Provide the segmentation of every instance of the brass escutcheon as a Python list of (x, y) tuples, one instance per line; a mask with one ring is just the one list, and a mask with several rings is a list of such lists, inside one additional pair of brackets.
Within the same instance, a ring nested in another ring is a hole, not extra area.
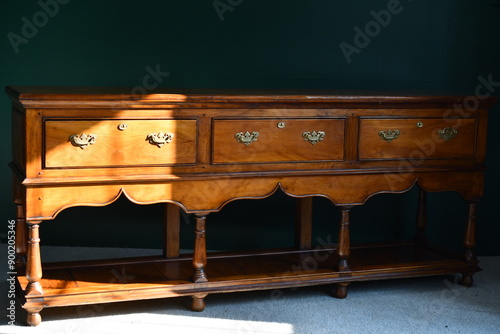
[(259, 134), (259, 132), (251, 132), (246, 131), (245, 133), (242, 132), (236, 133), (234, 137), (235, 137), (237, 142), (242, 143), (246, 146), (250, 145), (252, 142), (257, 141)]
[(309, 132), (311, 131), (307, 131), (302, 133), (303, 139), (309, 142), (313, 145), (314, 145), (318, 142), (323, 140), (325, 136), (325, 132), (323, 131), (315, 131)]
[(87, 146), (92, 145), (94, 144), (98, 137), (97, 135), (93, 134), (74, 134), (69, 137), (69, 140), (73, 146), (79, 147), (84, 150)]
[(400, 131), (398, 130), (389, 130), (385, 131), (383, 130), (379, 132), (379, 135), (380, 139), (385, 140), (389, 143), (393, 140), (398, 138), (399, 134), (400, 136)]
[(158, 133), (154, 133), (148, 134), (146, 140), (148, 140), (150, 144), (155, 145), (156, 145), (160, 148), (166, 144), (171, 142), (173, 139), (174, 135), (171, 133), (166, 133), (160, 132)]
[(445, 141), (448, 141), (456, 137), (458, 133), (458, 130), (455, 129), (450, 127), (446, 127), (446, 128), (439, 130), (438, 131), (438, 136)]

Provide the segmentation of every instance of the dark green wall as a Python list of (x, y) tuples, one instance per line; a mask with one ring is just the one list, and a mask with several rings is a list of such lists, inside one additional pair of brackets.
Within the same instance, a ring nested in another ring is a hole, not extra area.
[[(489, 0), (426, 0), (376, 1), (370, 0), (348, 1), (237, 0), (203, 1), (133, 1), (59, 0), (58, 8), (54, 7), (55, 0), (34, 1), (1, 1), (0, 6), (0, 85), (55, 85), (140, 86), (149, 66), (170, 74), (159, 83), (164, 87), (320, 88), (345, 89), (415, 89), (460, 91), (473, 96), (481, 76), (500, 83), (500, 6), (492, 6)], [(145, 247), (161, 247), (161, 205), (137, 206), (122, 199), (106, 208), (71, 208), (53, 220), (42, 224), (42, 243), (47, 244), (64, 244)], [(285, 246), (292, 244), (293, 199), (277, 194), (269, 199), (258, 201), (236, 201), (209, 217), (208, 234), (209, 248), (219, 249)], [(379, 195), (370, 199), (365, 206), (353, 209), (352, 236), (356, 242), (411, 237), (417, 192), (413, 190), (403, 195)], [(500, 187), (500, 157), (498, 146), (499, 102), (491, 112), (489, 138), (487, 183), (485, 197), (480, 207), (478, 230), (478, 252), (482, 255), (500, 255), (499, 226), (500, 208), (497, 191)], [(430, 197), (430, 233), (432, 238), (460, 250), (466, 207), (459, 195), (451, 193), (432, 193)], [(8, 97), (0, 95), (1, 123), (1, 220), (14, 219), (14, 208), (11, 202), (10, 172), (6, 164), (10, 161), (10, 109)], [(339, 212), (326, 199), (316, 199), (314, 235), (335, 240)], [(346, 43), (355, 46), (355, 27), (365, 30), (367, 23), (373, 37), (368, 41), (357, 40), (358, 49), (347, 62), (340, 45)], [(182, 225), (182, 247), (191, 248), (193, 223), (185, 216)], [(379, 12), (388, 8), (394, 12), (384, 26), (377, 31), (372, 11)], [(42, 4), (53, 4), (48, 7), (51, 15), (45, 14)], [(30, 23), (38, 25), (37, 31), (27, 29)], [(499, 96), (499, 83), (493, 94)]]

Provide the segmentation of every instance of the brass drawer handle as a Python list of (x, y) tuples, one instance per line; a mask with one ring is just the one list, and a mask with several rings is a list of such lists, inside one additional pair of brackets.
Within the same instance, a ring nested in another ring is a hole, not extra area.
[(458, 133), (458, 130), (455, 129), (450, 127), (446, 127), (446, 128), (439, 130), (438, 131), (438, 136), (445, 141), (448, 141), (456, 137)]
[(245, 133), (241, 132), (235, 134), (236, 141), (240, 143), (242, 143), (246, 146), (250, 145), (252, 142), (257, 141), (259, 134), (259, 132), (251, 132), (246, 131)]
[(175, 136), (171, 133), (166, 133), (160, 132), (158, 133), (152, 133), (147, 135), (147, 139), (145, 140), (148, 140), (150, 144), (155, 145), (156, 145), (160, 148), (164, 145), (171, 142), (173, 140), (173, 136)]
[(313, 145), (314, 145), (318, 142), (323, 140), (325, 136), (325, 132), (323, 131), (315, 131), (309, 132), (311, 131), (307, 131), (302, 133), (303, 139), (309, 142)]
[(398, 130), (389, 130), (385, 131), (383, 130), (379, 132), (379, 135), (380, 139), (385, 140), (389, 143), (393, 140), (398, 138), (400, 134), (400, 131)]
[(92, 145), (95, 143), (98, 137), (96, 134), (87, 134), (81, 133), (83, 134), (76, 134), (69, 136), (69, 140), (73, 146), (76, 146), (82, 148), (80, 149), (85, 149), (87, 146)]

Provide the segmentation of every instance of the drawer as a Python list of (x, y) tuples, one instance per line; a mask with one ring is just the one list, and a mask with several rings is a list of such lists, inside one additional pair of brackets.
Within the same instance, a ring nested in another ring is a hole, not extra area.
[(279, 119), (213, 120), (213, 136), (212, 159), (213, 163), (247, 163), (270, 162), (285, 162), (332, 161), (344, 159), (344, 132), (345, 120), (338, 118), (320, 119)]
[(78, 167), (102, 167), (177, 164), (183, 164), (196, 163), (196, 120), (46, 120), (44, 136), (45, 168)]
[(424, 159), (473, 158), (475, 153), (476, 123), (475, 118), (463, 119), (454, 119), (446, 120), (442, 118), (400, 119), (376, 119), (364, 118), (360, 120), (359, 144), (358, 151), (360, 160), (381, 159), (413, 159), (420, 160)]

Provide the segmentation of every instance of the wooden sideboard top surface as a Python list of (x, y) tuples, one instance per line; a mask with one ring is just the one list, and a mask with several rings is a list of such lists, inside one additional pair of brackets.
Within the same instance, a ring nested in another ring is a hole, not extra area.
[[(368, 106), (372, 108), (389, 108), (393, 106), (397, 107), (403, 104), (409, 108), (422, 106), (449, 107), (457, 104), (461, 104), (470, 96), (466, 94), (459, 94), (439, 93), (431, 91), (335, 90), (301, 89), (291, 90), (281, 90), (273, 89), (267, 90), (233, 89), (158, 88), (152, 91), (127, 87), (115, 87), (21, 86), (8, 86), (5, 91), (14, 99), (21, 101), (24, 107), (33, 107), (42, 106), (51, 107), (64, 106), (68, 101), (73, 101), (72, 105), (79, 103), (84, 106), (86, 102), (115, 105), (119, 101), (124, 101), (125, 105), (131, 102), (142, 104), (172, 103), (173, 106), (179, 104), (193, 105), (205, 103), (224, 103), (227, 107), (231, 107), (231, 103), (272, 103), (300, 104), (304, 103), (321, 105), (327, 103), (331, 107), (357, 107)], [(491, 98), (477, 100), (480, 108), (490, 108), (497, 99)]]

